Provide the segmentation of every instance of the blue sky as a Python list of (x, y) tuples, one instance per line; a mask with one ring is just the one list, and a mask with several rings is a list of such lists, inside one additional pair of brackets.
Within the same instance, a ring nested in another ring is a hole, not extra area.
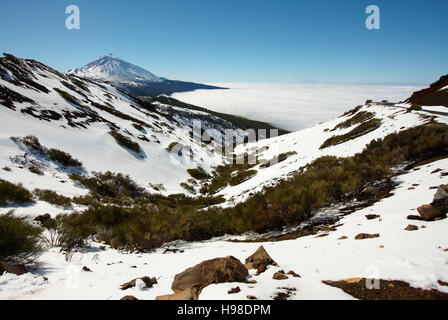
[[(302, 1), (298, 0), (131, 0), (127, 1), (107, 0), (38, 0), (0, 0), (0, 50), (22, 57), (33, 58), (62, 71), (82, 66), (102, 55), (111, 53), (166, 78), (203, 82), (300, 82), (429, 83), (448, 72), (448, 0), (327, 0)], [(72, 4), (78, 5), (81, 11), (81, 29), (69, 31), (65, 27), (65, 7)], [(367, 30), (365, 26), (365, 8), (372, 3), (381, 9), (381, 30)]]

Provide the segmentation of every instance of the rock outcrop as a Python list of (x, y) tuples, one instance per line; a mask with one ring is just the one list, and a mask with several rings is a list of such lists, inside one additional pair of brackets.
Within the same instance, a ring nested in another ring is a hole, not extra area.
[(24, 265), (12, 265), (2, 261), (0, 261), (0, 276), (5, 272), (17, 275), (19, 275), (19, 276), (24, 274), (27, 273), (27, 270)]
[(258, 250), (253, 254), (246, 259), (245, 262), (247, 269), (259, 269), (262, 264), (265, 267), (269, 266), (267, 265), (272, 265), (277, 266), (277, 264), (269, 255), (263, 246), (260, 246)]

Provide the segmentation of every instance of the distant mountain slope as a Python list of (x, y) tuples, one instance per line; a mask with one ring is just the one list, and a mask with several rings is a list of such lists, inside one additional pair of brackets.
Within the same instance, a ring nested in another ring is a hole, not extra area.
[(437, 81), (431, 84), (429, 88), (423, 89), (414, 93), (406, 102), (423, 106), (443, 106), (448, 107), (448, 75), (444, 75)]
[[(0, 58), (0, 168), (10, 168), (10, 171), (1, 170), (2, 178), (15, 182), (21, 182), (31, 189), (44, 186), (70, 196), (79, 195), (86, 191), (68, 180), (69, 170), (35, 155), (13, 141), (11, 137), (35, 136), (44, 147), (57, 149), (67, 152), (83, 163), (83, 169), (87, 172), (104, 172), (108, 171), (127, 174), (151, 191), (151, 185), (162, 185), (165, 193), (182, 193), (186, 191), (179, 184), (188, 179), (187, 169), (201, 166), (208, 170), (213, 163), (221, 163), (222, 156), (203, 151), (212, 147), (195, 143), (192, 138), (192, 120), (199, 119), (204, 127), (213, 128), (223, 133), (228, 129), (236, 130), (240, 129), (228, 121), (205, 112), (184, 110), (178, 112), (166, 105), (162, 106), (134, 97), (108, 84), (63, 74), (37, 61), (22, 59), (6, 54), (4, 58)], [(175, 157), (178, 163), (171, 161), (171, 153), (166, 149), (173, 143), (190, 146), (193, 153), (201, 153), (202, 157), (196, 157), (192, 163), (186, 154)], [(39, 175), (31, 172), (32, 167), (37, 167), (43, 172)], [(245, 138), (243, 134), (235, 139), (241, 141)], [(127, 141), (132, 141), (127, 146), (122, 143)]]
[(111, 54), (101, 57), (81, 68), (67, 71), (69, 74), (84, 78), (103, 81), (112, 83), (117, 87), (136, 96), (153, 96), (161, 94), (171, 94), (175, 92), (182, 92), (191, 91), (199, 89), (224, 89), (218, 87), (195, 83), (171, 80), (165, 78), (159, 77), (144, 69), (121, 59)]

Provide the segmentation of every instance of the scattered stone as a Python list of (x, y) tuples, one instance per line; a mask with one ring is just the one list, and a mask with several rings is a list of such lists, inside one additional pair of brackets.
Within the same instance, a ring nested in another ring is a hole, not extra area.
[(257, 300), (257, 297), (250, 295), (248, 295), (247, 298), (249, 300)]
[(429, 188), (431, 190), (438, 189), (438, 186), (433, 186)]
[(260, 246), (258, 250), (253, 254), (246, 259), (245, 262), (247, 269), (258, 269), (258, 267), (262, 264), (266, 266), (271, 265), (277, 266), (277, 264), (269, 255), (266, 251), (263, 246)]
[(275, 300), (286, 300), (291, 296), (287, 293), (283, 292), (278, 292), (276, 296), (272, 299)]
[(0, 276), (5, 272), (12, 274), (18, 275), (19, 276), (24, 274), (28, 272), (25, 266), (23, 265), (12, 265), (2, 261), (0, 261)]
[(152, 278), (145, 276), (145, 277), (134, 279), (129, 282), (126, 283), (121, 285), (121, 290), (126, 290), (135, 287), (137, 283), (137, 280), (142, 280), (145, 284), (147, 289), (148, 288), (152, 287), (155, 284), (157, 284), (157, 282), (156, 278)]
[(214, 284), (232, 282), (247, 282), (246, 278), (249, 274), (247, 269), (239, 260), (231, 256), (223, 258), (218, 258), (205, 261), (176, 275), (171, 287), (174, 293), (175, 294), (163, 296), (155, 298), (158, 300), (197, 300), (202, 290), (210, 284)]
[(314, 238), (321, 238), (325, 237), (329, 235), (328, 233), (325, 233), (323, 234), (318, 235)]
[(409, 187), (408, 190), (415, 190), (415, 187)]
[(407, 218), (409, 220), (416, 220), (421, 221), (424, 219), (420, 216), (416, 215), (408, 215)]
[(238, 286), (234, 288), (232, 288), (229, 292), (228, 290), (228, 294), (235, 294), (241, 292), (241, 290), (239, 286)]
[(105, 251), (106, 250), (106, 246), (103, 245), (99, 247), (100, 250)]
[(137, 266), (133, 265), (135, 266), (131, 266), (130, 268), (135, 268), (136, 270)]
[(248, 280), (247, 283), (250, 284), (255, 284), (258, 282), (255, 280)]
[(284, 280), (288, 279), (288, 277), (283, 270), (281, 270), (277, 272), (273, 275), (273, 279), (276, 280)]
[(401, 281), (379, 280), (380, 287), (379, 289), (373, 288), (368, 288), (368, 283), (373, 285), (372, 281), (364, 278), (357, 278), (338, 281), (322, 281), (326, 284), (341, 289), (348, 294), (358, 299), (367, 300), (448, 300), (448, 293), (441, 292), (435, 289), (427, 290), (411, 287), (408, 283)]
[(384, 248), (385, 246), (384, 245), (380, 245), (379, 248)]
[(444, 286), (448, 286), (448, 282), (445, 282), (440, 280), (438, 281), (439, 285)]
[(123, 297), (119, 300), (122, 301), (137, 301), (140, 300), (135, 297), (131, 295), (128, 295)]
[(404, 229), (407, 231), (415, 231), (419, 230), (418, 226), (413, 225), (409, 225)]
[(84, 266), (82, 269), (82, 271), (87, 272), (92, 272), (88, 267)]
[(433, 174), (443, 171), (443, 169), (438, 168), (436, 169), (435, 170), (430, 173)]
[(380, 218), (380, 215), (374, 214), (370, 214), (366, 215), (367, 220), (374, 220), (372, 219)]
[(346, 236), (340, 236), (342, 237), (338, 238), (338, 240), (344, 240), (349, 238)]
[(257, 275), (261, 275), (260, 274), (265, 272), (267, 270), (266, 265), (262, 264), (260, 264), (257, 270)]
[(417, 210), (420, 215), (425, 221), (429, 221), (434, 220), (434, 218), (440, 217), (443, 215), (442, 211), (438, 208), (431, 205), (424, 205), (417, 208)]
[(421, 184), (412, 184), (413, 187), (417, 187)]
[(290, 272), (289, 270), (287, 274), (290, 275), (294, 276), (292, 277), (296, 277), (300, 278), (301, 276), (292, 270), (290, 270)]
[(424, 226), (426, 225), (422, 225), (420, 228), (424, 229), (428, 227)]
[(356, 240), (360, 240), (367, 239), (376, 238), (380, 237), (380, 234), (373, 234), (362, 233), (358, 234), (355, 238)]

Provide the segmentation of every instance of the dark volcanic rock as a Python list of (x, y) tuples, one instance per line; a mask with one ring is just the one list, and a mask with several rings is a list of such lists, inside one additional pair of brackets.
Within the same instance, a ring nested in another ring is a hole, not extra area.
[(273, 265), (276, 266), (277, 264), (269, 255), (266, 251), (263, 246), (260, 246), (259, 249), (245, 260), (246, 267), (249, 269), (257, 269), (261, 266), (259, 265), (264, 265), (265, 267), (269, 265)]
[(158, 300), (197, 300), (202, 290), (210, 284), (214, 284), (232, 282), (247, 282), (246, 278), (249, 274), (247, 269), (237, 258), (230, 256), (223, 258), (218, 258), (205, 261), (176, 275), (171, 287), (174, 293), (175, 294), (171, 295), (157, 297)]

